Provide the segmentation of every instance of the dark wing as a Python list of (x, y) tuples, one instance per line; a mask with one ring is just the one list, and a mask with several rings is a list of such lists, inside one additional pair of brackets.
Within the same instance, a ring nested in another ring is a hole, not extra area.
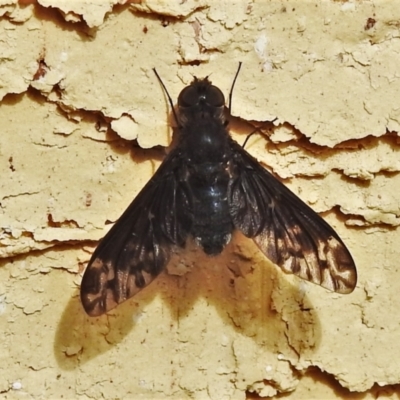
[(248, 237), (252, 237), (263, 253), (286, 272), (291, 273), (330, 290), (341, 293), (351, 293), (355, 287), (357, 280), (357, 275), (354, 262), (350, 253), (336, 232), (323, 219), (264, 168), (238, 144), (232, 140), (231, 148), (233, 152), (232, 177), (229, 195), (230, 211), (235, 227), (241, 231)]
[(164, 268), (169, 260), (172, 246), (176, 245), (183, 246), (187, 237), (191, 222), (189, 201), (180, 178), (184, 165), (181, 161), (179, 153), (176, 149), (169, 154), (152, 178), (137, 196), (111, 229), (101, 241), (93, 254), (82, 279), (81, 288), (81, 301), (86, 312), (91, 316), (97, 316), (103, 314), (134, 295), (150, 283)]

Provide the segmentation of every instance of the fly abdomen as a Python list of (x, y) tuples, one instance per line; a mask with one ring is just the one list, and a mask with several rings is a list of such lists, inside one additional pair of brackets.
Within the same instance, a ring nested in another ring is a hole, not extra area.
[(188, 181), (193, 197), (193, 217), (192, 235), (196, 241), (203, 249), (206, 254), (213, 255), (219, 254), (230, 240), (233, 226), (229, 212), (228, 198), (227, 196), (228, 190), (229, 176), (226, 170), (225, 163), (204, 163), (193, 168)]

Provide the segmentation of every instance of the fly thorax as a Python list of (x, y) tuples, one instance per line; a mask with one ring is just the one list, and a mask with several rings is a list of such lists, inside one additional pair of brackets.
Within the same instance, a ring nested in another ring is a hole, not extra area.
[(195, 131), (190, 133), (187, 137), (187, 149), (188, 161), (193, 164), (214, 163), (223, 162), (229, 158), (230, 153), (230, 149), (228, 145), (228, 136), (224, 129), (220, 127), (204, 126), (205, 127), (200, 127)]

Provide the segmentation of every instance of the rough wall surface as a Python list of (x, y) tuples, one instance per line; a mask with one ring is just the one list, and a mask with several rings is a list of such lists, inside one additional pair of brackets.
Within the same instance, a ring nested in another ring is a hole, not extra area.
[[(399, 265), (400, 221), (400, 2), (369, 1), (194, 1), (53, 0), (23, 1), (0, 1), (0, 118), (2, 129), (0, 139), (0, 332), (0, 392), (3, 399), (30, 398), (242, 399), (283, 395), (287, 398), (398, 398), (400, 379), (400, 269)], [(250, 241), (237, 238), (219, 258), (185, 254), (144, 291), (101, 318), (88, 318), (83, 311), (78, 297), (81, 274), (97, 242), (154, 173), (171, 139), (169, 107), (151, 68), (156, 67), (174, 99), (193, 76), (209, 77), (227, 95), (239, 61), (244, 63), (234, 92), (232, 134), (241, 144), (254, 125), (261, 125), (265, 135), (252, 135), (246, 149), (277, 174), (298, 195), (326, 218), (347, 244), (358, 266), (359, 282), (352, 295), (338, 295), (284, 274), (267, 260)]]

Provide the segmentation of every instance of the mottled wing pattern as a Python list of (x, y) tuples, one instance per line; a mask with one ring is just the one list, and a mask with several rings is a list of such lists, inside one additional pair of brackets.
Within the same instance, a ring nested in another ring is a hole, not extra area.
[(357, 275), (354, 262), (348, 250), (338, 235), (323, 219), (264, 168), (238, 144), (232, 141), (231, 143), (234, 160), (232, 167), (232, 178), (229, 194), (230, 211), (235, 227), (254, 240), (266, 256), (288, 273), (292, 273), (304, 279), (322, 286), (327, 289), (345, 294), (353, 291), (357, 281)]
[(91, 316), (97, 316), (103, 314), (134, 295), (150, 283), (165, 267), (170, 257), (171, 248), (175, 245), (183, 246), (187, 237), (190, 226), (189, 204), (184, 188), (179, 186), (184, 184), (178, 179), (184, 165), (181, 161), (177, 151), (172, 151), (164, 161), (153, 177), (146, 185), (103, 239), (93, 254), (84, 274), (81, 286), (81, 301), (86, 312)]

